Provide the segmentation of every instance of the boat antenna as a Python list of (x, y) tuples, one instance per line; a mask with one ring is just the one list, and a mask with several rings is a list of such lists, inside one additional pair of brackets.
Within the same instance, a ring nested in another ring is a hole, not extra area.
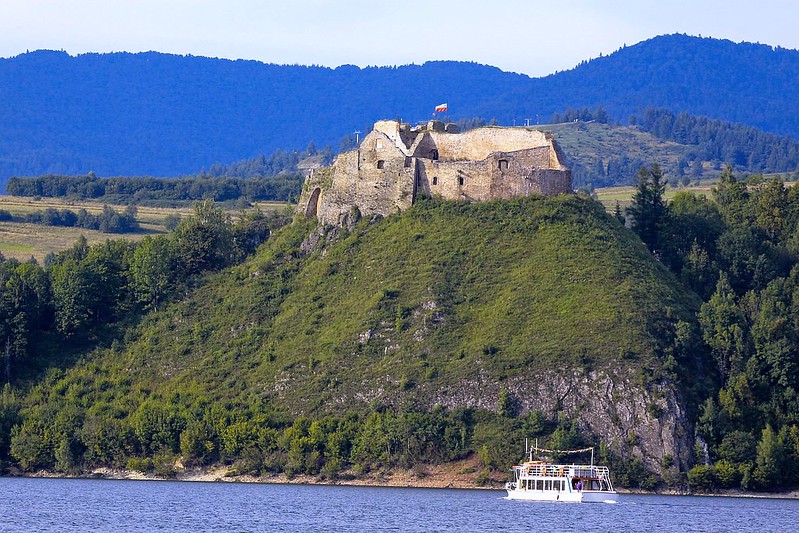
[(594, 447), (591, 447), (591, 466), (593, 466), (594, 462)]

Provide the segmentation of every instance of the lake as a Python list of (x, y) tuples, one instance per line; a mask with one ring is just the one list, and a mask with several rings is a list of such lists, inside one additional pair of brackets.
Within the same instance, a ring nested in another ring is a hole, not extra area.
[(510, 501), (503, 498), (504, 491), (301, 485), (12, 478), (0, 478), (0, 531), (226, 531), (333, 531), (337, 532), (392, 531), (545, 531), (616, 532), (639, 531), (663, 532), (704, 531), (795, 531), (799, 520), (799, 500), (707, 497), (621, 495), (619, 504), (572, 504)]

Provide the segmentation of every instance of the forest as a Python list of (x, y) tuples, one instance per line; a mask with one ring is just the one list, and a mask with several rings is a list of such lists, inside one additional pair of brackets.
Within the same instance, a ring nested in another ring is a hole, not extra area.
[(303, 152), (276, 150), (270, 154), (234, 162), (227, 165), (216, 164), (207, 169), (202, 169), (198, 174), (179, 178), (123, 177), (100, 178), (93, 171), (83, 176), (48, 175), (21, 178), (12, 176), (7, 185), (7, 193), (12, 196), (35, 197), (66, 197), (127, 205), (140, 205), (172, 207), (206, 199), (211, 199), (218, 203), (241, 201), (249, 202), (266, 201), (292, 201), (298, 196), (304, 177), (298, 167), (303, 160), (315, 159), (318, 165), (331, 163), (333, 155), (332, 148), (328, 147), (318, 151), (311, 142)]
[(400, 117), (411, 124), (428, 119), (436, 103), (450, 101), (449, 121), (480, 116), (507, 126), (545, 119), (565, 109), (603, 106), (611, 119), (620, 123), (650, 107), (738, 123), (780, 135), (799, 136), (798, 94), (799, 52), (765, 45), (667, 34), (642, 42), (539, 79), (475, 63), (439, 61), (416, 65), (359, 68), (348, 64), (334, 69), (315, 66), (279, 65), (147, 52), (143, 53), (84, 54), (74, 57), (62, 52), (40, 50), (0, 60), (0, 119), (5, 131), (0, 140), (0, 188), (10, 176), (95, 173), (105, 176), (181, 176), (281, 149), (298, 149), (312, 140), (319, 146), (333, 145), (356, 130), (365, 131), (378, 119)]
[(8, 195), (28, 197), (67, 197), (126, 205), (130, 204), (171, 207), (211, 198), (217, 202), (232, 202), (243, 200), (252, 202), (263, 201), (290, 201), (298, 195), (304, 177), (296, 172), (264, 176), (255, 176), (244, 178), (203, 176), (180, 178), (129, 177), (99, 178), (92, 173), (82, 176), (46, 175), (33, 178), (11, 178), (7, 187)]
[(786, 186), (782, 181), (753, 176), (745, 180), (737, 179), (728, 166), (708, 198), (689, 192), (679, 192), (667, 205), (663, 199), (665, 184), (661, 169), (655, 165), (639, 171), (637, 192), (626, 214), (617, 209), (616, 216), (630, 224), (652, 253), (704, 301), (698, 315), (704, 341), (717, 365), (720, 390), (703, 403), (697, 426), (696, 466), (687, 473), (690, 485), (706, 491), (721, 488), (766, 489), (797, 486), (799, 477), (799, 323), (799, 188)]

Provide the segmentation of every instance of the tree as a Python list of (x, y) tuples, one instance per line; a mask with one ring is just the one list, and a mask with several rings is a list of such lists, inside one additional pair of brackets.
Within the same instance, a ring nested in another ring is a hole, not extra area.
[(134, 252), (130, 268), (133, 288), (138, 301), (143, 303), (145, 307), (157, 310), (159, 302), (165, 297), (171, 284), (173, 276), (173, 253), (170, 239), (163, 236), (147, 237), (139, 243)]
[(52, 281), (53, 300), (55, 311), (55, 321), (57, 330), (66, 337), (86, 332), (91, 320), (96, 298), (96, 291), (100, 289), (91, 278), (91, 273), (80, 262), (70, 258), (52, 267), (50, 272)]
[(712, 196), (720, 212), (728, 224), (733, 225), (747, 224), (750, 219), (748, 204), (749, 202), (749, 193), (745, 183), (736, 179), (732, 172), (732, 168), (728, 165), (720, 175), (716, 187), (712, 189)]
[(785, 479), (786, 470), (785, 460), (786, 456), (783, 443), (779, 437), (774, 431), (770, 425), (766, 425), (762, 432), (761, 438), (757, 446), (757, 453), (753, 475), (756, 483), (763, 488), (781, 485)]
[(710, 348), (724, 379), (728, 379), (732, 373), (737, 373), (742, 371), (746, 353), (748, 353), (745, 331), (745, 318), (727, 278), (726, 274), (722, 273), (717, 284), (715, 292), (708, 302), (703, 304), (699, 313), (699, 320), (702, 327), (704, 340)]
[(760, 187), (755, 196), (755, 222), (757, 226), (764, 230), (770, 240), (775, 241), (783, 232), (785, 228), (788, 208), (787, 196), (787, 192), (782, 181), (775, 178), (768, 181), (764, 186)]
[(653, 254), (658, 255), (661, 249), (661, 235), (667, 219), (667, 210), (663, 197), (666, 185), (662, 172), (656, 163), (649, 168), (644, 167), (639, 170), (637, 188), (630, 206), (626, 211), (632, 216), (632, 227)]
[(212, 200), (206, 200), (195, 204), (195, 215), (183, 220), (173, 233), (173, 239), (176, 256), (180, 258), (180, 267), (185, 275), (194, 275), (209, 270), (216, 270), (229, 264), (234, 257), (235, 250), (232, 235), (232, 225), (229, 216), (216, 206)]

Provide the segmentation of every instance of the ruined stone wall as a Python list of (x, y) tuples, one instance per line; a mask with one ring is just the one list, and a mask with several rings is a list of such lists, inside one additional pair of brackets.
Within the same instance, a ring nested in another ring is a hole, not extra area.
[(530, 174), (528, 178), (531, 190), (536, 190), (539, 194), (548, 195), (553, 195), (569, 193), (573, 191), (572, 186), (571, 171), (533, 170)]
[(533, 194), (558, 194), (571, 192), (571, 177), (569, 171), (559, 170), (530, 170), (546, 167), (549, 157), (550, 147), (541, 147), (511, 153), (495, 152), (482, 161), (434, 161), (423, 159), (418, 160), (419, 169), (417, 186), (418, 191), (433, 196), (456, 200), (483, 201), (494, 199), (506, 199)]
[(395, 121), (380, 121), (364, 139), (358, 150), (340, 154), (331, 169), (315, 171), (306, 181), (297, 211), (307, 216), (316, 216), (324, 224), (340, 225), (348, 223), (355, 212), (365, 216), (386, 215), (410, 208), (418, 193), (456, 200), (481, 201), (512, 198), (536, 193), (550, 195), (571, 192), (571, 174), (561, 162), (562, 157), (551, 134), (523, 128), (481, 128), (460, 134), (438, 131), (444, 128), (415, 130)]
[[(482, 160), (495, 152), (517, 152), (538, 147), (545, 147), (549, 149), (553, 140), (544, 132), (522, 128), (483, 127), (458, 134), (452, 134), (440, 132), (429, 132), (430, 137), (438, 149), (441, 159), (462, 160)], [(561, 169), (562, 165), (555, 154), (555, 160), (551, 161), (551, 155), (544, 164), (545, 168)]]
[[(413, 159), (405, 156), (390, 138), (381, 132), (374, 131), (365, 137), (359, 150), (343, 153), (338, 156), (329, 173), (317, 171), (306, 180), (298, 209), (308, 217), (315, 213), (321, 224), (344, 225), (355, 210), (364, 215), (380, 214), (384, 216), (410, 207), (414, 199), (414, 170)], [(316, 200), (315, 210), (309, 206), (312, 200)], [(314, 198), (315, 189), (319, 189), (318, 197)]]
[(491, 188), (491, 180), (486, 161), (434, 161), (426, 159), (418, 159), (418, 190), (430, 196), (436, 196), (448, 199), (459, 200), (480, 201), (489, 199)]

